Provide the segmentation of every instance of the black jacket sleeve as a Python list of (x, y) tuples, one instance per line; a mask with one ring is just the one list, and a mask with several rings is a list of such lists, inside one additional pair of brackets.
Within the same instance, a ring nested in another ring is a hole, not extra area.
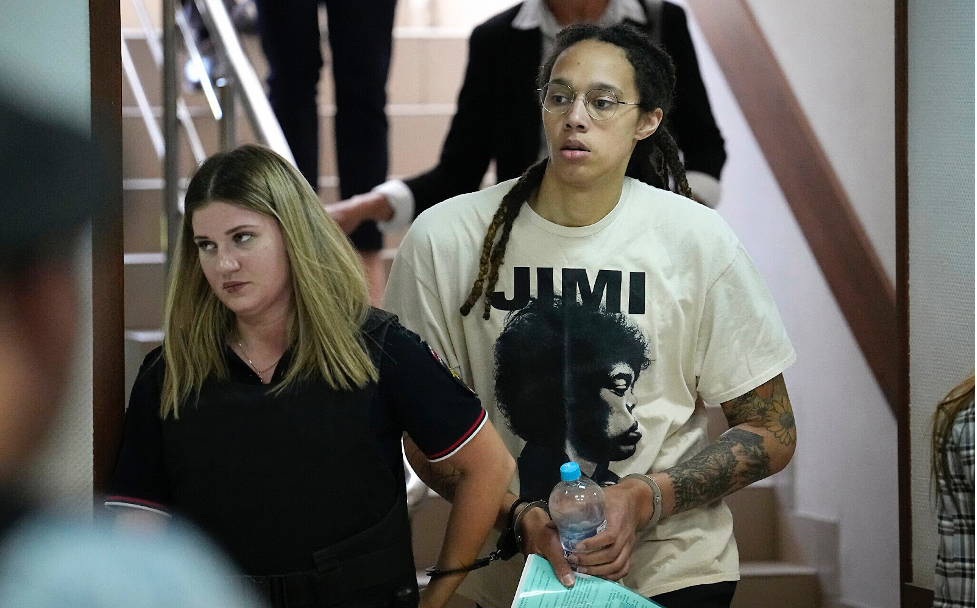
[(106, 506), (114, 507), (121, 506), (146, 508), (162, 512), (168, 512), (171, 498), (164, 457), (163, 423), (159, 415), (163, 373), (162, 347), (147, 355), (140, 369), (132, 390), (126, 416), (122, 443), (105, 501)]
[(477, 190), (490, 162), (490, 149), (481, 142), (485, 137), (484, 126), (479, 119), (486, 101), (490, 96), (490, 80), (486, 76), (492, 68), (485, 43), (479, 40), (485, 35), (481, 26), (474, 30), (469, 40), (469, 54), (465, 77), (457, 102), (457, 108), (442, 148), (438, 164), (427, 172), (404, 181), (412, 191), (415, 201), (415, 216), (437, 203), (456, 195)]
[(379, 387), (383, 399), (390, 404), (400, 425), (421, 449), (429, 460), (433, 461), (450, 457), (481, 429), (487, 416), (475, 394), (418, 335), (394, 321), (386, 332), (380, 369), (381, 376)]
[(665, 1), (662, 7), (662, 45), (672, 57), (676, 67), (676, 91), (671, 115), (666, 125), (682, 151), (687, 170), (705, 173), (719, 179), (726, 157), (723, 139), (712, 112), (689, 31), (685, 11), (681, 7)]
[(497, 174), (500, 181), (518, 176), (537, 159), (539, 148), (540, 113), (535, 91), (535, 76), (540, 62), (541, 40), (538, 30), (516, 30), (511, 24), (522, 5), (516, 5), (481, 24), (474, 29), (469, 39), (468, 63), (456, 110), (442, 148), (438, 165), (427, 172), (405, 180), (415, 199), (415, 216), (433, 205), (457, 195), (477, 190), (492, 160), (497, 160)]

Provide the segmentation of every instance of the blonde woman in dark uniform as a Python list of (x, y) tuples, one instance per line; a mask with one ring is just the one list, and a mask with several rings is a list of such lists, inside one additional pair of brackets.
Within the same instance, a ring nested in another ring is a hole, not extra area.
[[(459, 485), (438, 566), (446, 571), (472, 564), (494, 520), (514, 466), (476, 397), (419, 338), (386, 313), (368, 306), (367, 285), (356, 254), (300, 173), (275, 153), (254, 145), (210, 157), (187, 186), (185, 215), (166, 300), (164, 345), (146, 357), (132, 392), (123, 443), (107, 505), (117, 509), (121, 520), (158, 520), (176, 514), (190, 518), (218, 541), (272, 606), (317, 606), (371, 607), (417, 604), (416, 583), (407, 518), (401, 440), (406, 432), (430, 461), (450, 463), (460, 472)], [(443, 606), (465, 574), (434, 579), (420, 598), (420, 606)]]

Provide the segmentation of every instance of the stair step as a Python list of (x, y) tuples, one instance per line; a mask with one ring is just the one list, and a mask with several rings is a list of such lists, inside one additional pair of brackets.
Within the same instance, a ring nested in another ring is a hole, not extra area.
[(144, 187), (136, 188), (123, 184), (124, 253), (157, 252), (162, 251), (163, 246), (162, 239), (165, 229), (163, 210), (163, 203), (162, 180), (152, 180), (158, 182), (152, 187)]
[(734, 530), (741, 561), (776, 560), (779, 556), (778, 532), (779, 532), (776, 490), (773, 486), (751, 485), (724, 498), (733, 515)]
[(738, 584), (731, 608), (821, 608), (821, 592), (818, 580), (817, 572), (814, 568), (783, 562), (742, 562), (741, 567), (741, 579)]
[[(418, 112), (408, 108), (393, 108), (388, 117), (389, 131), (389, 174), (409, 176), (428, 169), (437, 163), (442, 142), (451, 122), (453, 106), (439, 106), (430, 111)], [(123, 116), (123, 177), (128, 179), (162, 178), (162, 162), (156, 155), (142, 117), (128, 109)], [(327, 117), (320, 121), (320, 176), (336, 176), (333, 122)], [(198, 115), (192, 118), (206, 156), (219, 151), (219, 132), (217, 124), (210, 115)], [(181, 128), (180, 133), (180, 170), (183, 177), (191, 176), (197, 165), (186, 137)], [(237, 143), (256, 142), (242, 114), (238, 121)], [(403, 111), (399, 115), (392, 110)]]
[(816, 568), (809, 566), (773, 560), (766, 561), (741, 561), (741, 575), (753, 578), (760, 577), (777, 577), (808, 576), (817, 574)]
[(130, 253), (130, 263), (124, 264), (124, 322), (126, 330), (159, 330), (162, 326), (162, 315), (166, 288), (164, 266), (157, 252), (152, 252), (148, 261), (133, 262)]
[[(467, 34), (454, 30), (442, 32), (423, 28), (398, 28), (394, 30), (391, 64), (387, 86), (388, 104), (453, 104), (460, 89), (467, 60)], [(146, 97), (152, 105), (159, 105), (161, 98), (161, 72), (152, 57), (142, 31), (126, 29), (124, 36)], [(247, 35), (240, 38), (243, 47), (260, 79), (264, 80), (267, 67), (258, 37)], [(329, 73), (330, 53), (328, 43), (323, 41), (322, 49), (325, 67), (319, 83), (318, 100), (321, 105), (334, 104), (332, 79)], [(206, 107), (207, 103), (203, 92), (184, 94), (185, 102), (191, 107)], [(123, 106), (135, 106), (136, 102), (127, 78), (123, 88)], [(182, 80), (183, 58), (178, 65), (178, 78)]]

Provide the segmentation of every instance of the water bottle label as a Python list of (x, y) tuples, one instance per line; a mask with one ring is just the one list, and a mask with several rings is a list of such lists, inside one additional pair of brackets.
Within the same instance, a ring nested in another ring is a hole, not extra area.
[(577, 544), (581, 541), (596, 535), (604, 531), (607, 525), (606, 520), (601, 522), (598, 526), (588, 526), (584, 529), (580, 530), (572, 530), (560, 531), (561, 542), (564, 550), (565, 556), (572, 552)]

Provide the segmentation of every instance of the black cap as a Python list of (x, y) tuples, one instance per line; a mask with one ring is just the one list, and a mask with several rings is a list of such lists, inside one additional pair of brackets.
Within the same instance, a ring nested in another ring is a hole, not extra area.
[(88, 220), (97, 218), (104, 210), (108, 199), (105, 164), (100, 152), (86, 134), (76, 129), (36, 115), (4, 99), (0, 99), (0, 254), (4, 257), (22, 252), (43, 250), (49, 240), (75, 234)]

